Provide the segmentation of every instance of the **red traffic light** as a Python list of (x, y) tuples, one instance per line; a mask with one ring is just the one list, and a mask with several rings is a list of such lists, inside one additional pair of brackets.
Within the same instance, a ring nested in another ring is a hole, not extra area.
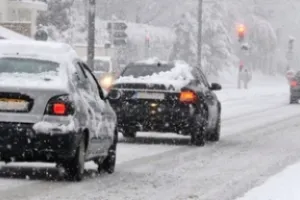
[(242, 24), (240, 24), (237, 29), (239, 35), (242, 34), (244, 34), (246, 29), (244, 25)]
[(244, 24), (240, 24), (237, 26), (238, 38), (239, 36), (239, 41), (243, 41), (244, 39), (245, 34), (246, 30), (246, 28)]

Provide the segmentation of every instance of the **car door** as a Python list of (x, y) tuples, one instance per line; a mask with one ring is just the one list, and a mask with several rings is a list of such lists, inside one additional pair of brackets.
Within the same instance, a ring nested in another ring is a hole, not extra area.
[(106, 153), (106, 145), (105, 147), (107, 137), (105, 132), (102, 131), (103, 127), (103, 112), (102, 110), (98, 100), (99, 94), (98, 88), (91, 74), (87, 69), (87, 67), (84, 63), (80, 62), (79, 65), (82, 70), (86, 80), (85, 83), (85, 88), (83, 92), (82, 93), (82, 99), (86, 102), (83, 102), (87, 107), (89, 117), (90, 117), (88, 126), (90, 134), (90, 148), (91, 156), (99, 156), (97, 155), (102, 154)]
[[(75, 66), (76, 71), (72, 80), (74, 84), (74, 89), (79, 96), (78, 101), (77, 99), (80, 112), (78, 115), (78, 119), (80, 124), (80, 127), (88, 128), (92, 127), (92, 121), (89, 119), (92, 119), (92, 112), (89, 111), (90, 107), (85, 105), (90, 103), (86, 101), (86, 99), (85, 94), (89, 92), (87, 85), (86, 87), (87, 77), (84, 73), (79, 60), (74, 60), (73, 63), (74, 68)], [(93, 156), (94, 152), (91, 142), (89, 142), (89, 144), (87, 148), (87, 156)], [(93, 133), (93, 129), (89, 130), (91, 134), (89, 134), (89, 141), (92, 141), (91, 140), (91, 136)], [(87, 112), (87, 113), (84, 112), (88, 111)]]
[[(95, 142), (95, 147), (99, 152), (101, 148), (105, 153), (110, 146), (111, 144), (110, 140), (111, 136), (111, 118), (111, 114), (108, 109), (107, 103), (104, 96), (103, 92), (97, 81), (95, 77), (89, 69), (84, 63), (82, 63), (83, 69), (87, 77), (89, 82), (91, 83), (93, 92), (93, 99), (95, 100), (93, 103), (93, 107), (95, 116), (95, 120), (94, 124), (96, 128), (95, 133), (96, 131), (96, 133), (93, 139)], [(97, 146), (100, 145), (102, 146)]]
[(201, 85), (205, 99), (206, 103), (207, 103), (209, 115), (208, 118), (208, 127), (210, 128), (214, 128), (217, 121), (217, 117), (218, 107), (217, 97), (216, 97), (215, 93), (210, 90), (210, 85), (207, 80), (204, 74), (200, 69), (195, 69), (198, 71), (194, 74), (197, 74), (197, 78), (201, 83)]

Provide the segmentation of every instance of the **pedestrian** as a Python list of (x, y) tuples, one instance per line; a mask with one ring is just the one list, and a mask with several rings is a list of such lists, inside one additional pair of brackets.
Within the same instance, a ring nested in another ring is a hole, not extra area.
[(247, 68), (246, 69), (242, 63), (239, 68), (238, 81), (238, 87), (240, 90), (242, 82), (245, 89), (249, 88), (248, 87), (248, 84), (252, 78), (251, 74), (250, 73)]

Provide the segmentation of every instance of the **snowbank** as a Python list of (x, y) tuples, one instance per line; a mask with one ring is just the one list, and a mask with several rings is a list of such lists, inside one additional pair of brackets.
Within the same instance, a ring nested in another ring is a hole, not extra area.
[(272, 177), (268, 180), (262, 185), (253, 189), (246, 193), (243, 197), (236, 199), (237, 200), (299, 200), (300, 198), (300, 192), (299, 188), (300, 180), (300, 163), (287, 167), (285, 170), (278, 174)]

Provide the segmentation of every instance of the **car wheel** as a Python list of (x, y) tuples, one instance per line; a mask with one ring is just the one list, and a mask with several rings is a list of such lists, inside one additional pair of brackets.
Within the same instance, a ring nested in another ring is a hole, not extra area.
[(76, 155), (75, 155), (74, 159), (68, 162), (63, 164), (64, 167), (66, 171), (68, 179), (76, 181), (81, 181), (83, 178), (84, 173), (85, 157), (85, 145), (84, 140), (81, 140), (81, 141), (76, 151)]
[(98, 164), (98, 171), (100, 174), (103, 170), (104, 171), (108, 173), (111, 174), (115, 171), (116, 159), (116, 151), (117, 147), (118, 135), (117, 131), (115, 131), (115, 136), (114, 141), (110, 148), (109, 148), (107, 157), (105, 159), (102, 163)]
[(136, 133), (137, 133), (136, 129), (132, 128), (123, 128), (123, 132), (122, 133), (125, 138), (135, 138), (136, 137)]
[(216, 127), (214, 129), (211, 133), (210, 135), (209, 133), (207, 140), (212, 142), (216, 142), (220, 140), (221, 124), (221, 114), (219, 114), (217, 121)]
[(191, 144), (197, 146), (204, 146), (205, 144), (205, 137), (207, 120), (205, 118), (203, 119), (199, 119), (197, 116), (196, 119), (191, 127), (190, 131), (191, 133)]

